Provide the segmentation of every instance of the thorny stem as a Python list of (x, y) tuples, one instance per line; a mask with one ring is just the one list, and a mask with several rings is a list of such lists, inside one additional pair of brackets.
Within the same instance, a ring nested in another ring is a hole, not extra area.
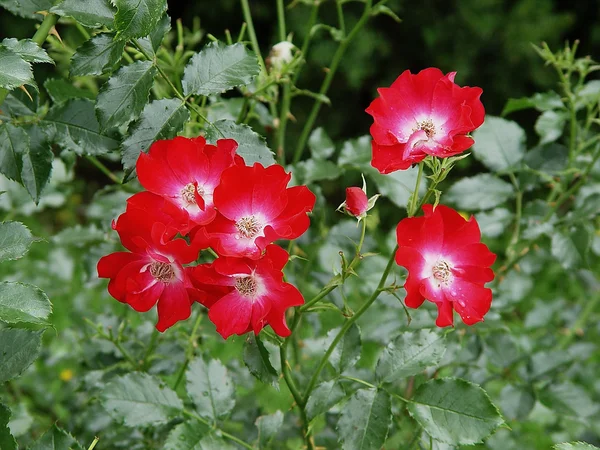
[[(363, 13), (359, 20), (349, 33), (340, 43), (335, 53), (324, 80), (319, 91), (320, 96), (325, 96), (332, 82), (341, 60), (349, 45), (368, 20), (370, 16), (372, 7), (372, 0), (367, 0)], [(306, 121), (298, 142), (291, 164), (297, 163), (301, 158), (309, 136), (312, 130), (322, 105), (322, 100), (317, 99), (314, 104), (312, 109)]]
[[(58, 16), (49, 12), (45, 17), (40, 26), (32, 38), (32, 40), (38, 44), (41, 47), (45, 41), (48, 35), (58, 20)], [(10, 91), (4, 88), (0, 88), (0, 104), (1, 106)]]
[[(255, 450), (255, 448), (249, 444), (233, 435), (224, 431), (221, 429), (219, 429), (219, 434), (224, 437), (238, 444), (247, 449), (251, 450)], [(186, 409), (182, 410), (183, 414), (200, 422), (214, 429), (217, 429), (212, 424), (195, 413)]]

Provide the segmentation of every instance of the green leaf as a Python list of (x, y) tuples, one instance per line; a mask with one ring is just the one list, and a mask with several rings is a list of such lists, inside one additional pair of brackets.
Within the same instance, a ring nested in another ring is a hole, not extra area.
[(492, 403), (487, 394), (480, 386), (461, 379), (444, 378), (431, 380), (419, 386), (408, 406), (411, 415), (433, 439), (449, 445), (469, 445), (481, 442), (485, 438), (504, 422), (498, 410)]
[(560, 263), (564, 269), (568, 270), (580, 267), (585, 262), (588, 247), (591, 242), (588, 234), (583, 227), (577, 227), (577, 232), (566, 232), (559, 230), (554, 230), (551, 240), (551, 253)]
[(476, 218), (483, 236), (493, 238), (501, 236), (512, 222), (514, 218), (514, 214), (506, 208), (496, 208), (489, 211), (477, 212)]
[(394, 11), (385, 5), (380, 4), (376, 4), (371, 10), (371, 15), (373, 16), (382, 15), (386, 15), (390, 17), (395, 21), (400, 24), (402, 21), (397, 15)]
[(148, 101), (149, 92), (152, 86), (154, 77), (157, 71), (152, 62), (146, 61), (138, 61), (123, 67), (110, 78), (102, 87), (97, 97), (96, 109), (98, 120), (103, 130), (124, 126), (138, 118)]
[(277, 435), (283, 424), (284, 415), (282, 411), (277, 410), (274, 414), (261, 416), (256, 419), (255, 424), (258, 430), (258, 444), (260, 449), (267, 448), (272, 439)]
[(71, 17), (81, 24), (87, 27), (100, 27), (105, 26), (112, 29), (115, 14), (115, 10), (109, 0), (88, 0), (84, 1), (78, 0), (64, 0), (63, 2), (51, 8), (50, 12), (63, 16)]
[(151, 56), (155, 56), (156, 51), (160, 48), (161, 43), (171, 28), (171, 19), (166, 13), (161, 19), (157, 25), (150, 34), (149, 36), (142, 38), (137, 41), (147, 55)]
[(15, 329), (5, 328), (0, 330), (0, 384), (18, 376), (36, 359), (40, 352), (42, 331), (31, 331), (24, 329)]
[(522, 421), (525, 420), (535, 405), (536, 399), (534, 393), (531, 388), (525, 387), (520, 387), (507, 384), (500, 393), (499, 398), (499, 403), (505, 416), (509, 419)]
[(64, 228), (52, 237), (52, 242), (53, 242), (59, 245), (66, 246), (84, 247), (94, 243), (98, 244), (104, 242), (106, 239), (106, 232), (98, 228), (93, 224), (85, 226), (78, 225), (77, 226)]
[(10, 409), (4, 405), (0, 403), (0, 449), (7, 450), (18, 450), (17, 444), (8, 426), (8, 423), (10, 419), (11, 413)]
[(19, 89), (20, 90), (15, 90), (8, 94), (8, 95), (2, 104), (0, 110), (0, 117), (6, 113), (10, 117), (29, 116), (36, 115), (39, 104), (39, 95), (34, 91), (30, 94), (32, 98), (30, 98), (26, 93)]
[(429, 330), (424, 329), (413, 332), (405, 332), (401, 334), (389, 343), (379, 358), (376, 369), (376, 376), (379, 381), (389, 383), (398, 379), (416, 375), (422, 372), (428, 367), (437, 366), (441, 361), (446, 349), (445, 340), (445, 334)]
[(91, 91), (76, 87), (63, 78), (57, 78), (55, 79), (49, 79), (44, 82), (44, 87), (54, 103), (62, 103), (68, 100), (81, 98), (94, 99), (95, 97)]
[(564, 170), (567, 168), (569, 156), (569, 151), (567, 147), (563, 145), (555, 143), (550, 143), (552, 144), (540, 145), (532, 149), (526, 153), (524, 161), (530, 168), (540, 172), (551, 174), (555, 174)]
[(105, 388), (100, 396), (101, 404), (115, 420), (122, 421), (126, 427), (134, 427), (161, 424), (176, 416), (183, 408), (183, 404), (176, 393), (162, 383), (159, 379), (144, 373), (136, 372), (114, 378)]
[(325, 160), (332, 156), (335, 150), (335, 146), (333, 142), (322, 127), (318, 127), (311, 134), (308, 141), (308, 145), (311, 151), (311, 154), (314, 159), (321, 160)]
[(216, 41), (207, 45), (198, 53), (193, 56), (185, 67), (182, 84), (185, 95), (208, 95), (221, 93), (237, 87), (249, 84), (260, 71), (256, 56), (245, 48), (244, 44), (238, 43), (227, 46), (220, 42)]
[[(361, 335), (360, 330), (356, 324), (353, 324), (344, 335), (329, 357), (329, 361), (334, 368), (338, 373), (342, 373), (347, 369), (355, 365), (360, 357), (362, 348)], [(340, 330), (338, 329), (329, 330), (327, 337), (332, 341)]]
[(244, 362), (251, 374), (265, 384), (270, 384), (277, 389), (279, 388), (279, 378), (277, 372), (270, 362), (268, 351), (258, 337), (251, 333), (250, 333), (246, 339), (244, 347), (243, 358)]
[(236, 140), (238, 144), (237, 154), (242, 156), (247, 165), (253, 165), (256, 161), (266, 167), (276, 163), (273, 154), (266, 144), (263, 137), (254, 132), (249, 126), (242, 124), (237, 124), (233, 121), (229, 120), (220, 120), (213, 123), (215, 127), (209, 126), (206, 131), (206, 138), (208, 142), (214, 143), (219, 139), (227, 138)]
[(0, 125), (0, 170), (6, 177), (22, 184), (27, 190), (34, 202), (38, 202), (42, 191), (51, 176), (53, 154), (45, 136), (38, 127), (31, 127), (27, 130), (31, 133), (31, 139), (25, 129), (16, 127), (8, 123)]
[(592, 416), (598, 412), (599, 408), (590, 397), (589, 393), (581, 387), (570, 382), (565, 382), (560, 384), (552, 384), (539, 391), (538, 396), (540, 402), (560, 415), (578, 418), (586, 418)]
[(18, 55), (24, 60), (28, 62), (39, 63), (49, 63), (54, 64), (54, 60), (50, 58), (44, 49), (40, 47), (37, 43), (30, 39), (26, 39), (18, 40), (14, 38), (6, 38), (2, 41), (1, 45), (11, 50)]
[(473, 148), (473, 156), (480, 161), (492, 171), (510, 170), (515, 168), (523, 158), (525, 150), (525, 131), (515, 122), (492, 116), (486, 116), (484, 124), (472, 134), (475, 141)]
[(384, 445), (392, 419), (391, 402), (390, 396), (385, 390), (365, 389), (359, 389), (350, 399), (343, 409), (337, 427), (339, 439), (342, 444), (342, 450), (380, 450)]
[(182, 130), (185, 124), (189, 119), (190, 115), (183, 102), (177, 99), (163, 99), (153, 101), (147, 105), (142, 112), (139, 120), (129, 129), (128, 136), (122, 143), (122, 161), (126, 170), (134, 168), (137, 160), (141, 152), (147, 152), (153, 142), (160, 139), (170, 139), (176, 136), (178, 132)]
[(37, 89), (35, 81), (33, 77), (33, 73), (31, 65), (25, 61), (17, 54), (11, 50), (4, 47), (0, 46), (0, 87), (10, 90), (26, 84), (33, 86)]
[(336, 180), (342, 173), (341, 169), (336, 164), (331, 161), (308, 159), (309, 160), (302, 161), (296, 164), (294, 168), (294, 176), (297, 176), (305, 184), (310, 184), (317, 181), (328, 180)]
[(506, 104), (501, 114), (503, 116), (515, 111), (532, 108), (534, 108), (540, 111), (546, 111), (552, 109), (564, 109), (564, 105), (560, 96), (556, 91), (549, 91), (545, 93), (536, 93), (531, 97), (527, 97), (516, 99), (509, 99)]
[(462, 179), (452, 185), (446, 193), (445, 197), (447, 201), (455, 204), (459, 209), (470, 210), (483, 210), (493, 208), (503, 203), (513, 196), (514, 194), (512, 185), (490, 174), (485, 173)]
[(564, 127), (568, 116), (565, 111), (559, 111), (549, 110), (541, 114), (536, 121), (534, 128), (537, 133), (540, 137), (540, 145), (547, 144), (555, 141), (562, 136)]
[(235, 450), (235, 448), (221, 438), (215, 435), (208, 426), (199, 422), (198, 421), (181, 423), (175, 427), (168, 436), (164, 446), (164, 450)]
[(48, 11), (52, 6), (54, 0), (0, 0), (0, 6), (8, 10), (15, 15), (22, 17), (35, 19), (41, 22), (44, 16), (38, 13), (41, 11)]
[(43, 122), (53, 137), (54, 142), (64, 149), (72, 151), (78, 154), (102, 155), (116, 149), (120, 143), (114, 139), (101, 133), (94, 109), (94, 103), (86, 99), (74, 99), (58, 105), (54, 105), (49, 111)]
[(115, 40), (113, 34), (103, 33), (95, 36), (85, 42), (76, 50), (71, 59), (70, 76), (100, 75), (107, 72), (112, 72), (117, 64), (121, 59), (125, 45), (125, 41)]
[(53, 425), (42, 437), (31, 446), (29, 450), (83, 450), (82, 446), (68, 433), (55, 425)]
[(21, 323), (40, 324), (44, 325), (48, 323), (47, 319), (52, 311), (52, 306), (46, 294), (40, 289), (34, 286), (15, 282), (2, 282), (0, 285), (0, 321), (12, 324)]
[(554, 450), (600, 450), (598, 447), (589, 444), (584, 442), (571, 442), (569, 443), (562, 443), (558, 444), (553, 447)]
[(226, 369), (219, 360), (214, 359), (207, 363), (200, 357), (190, 363), (189, 367), (186, 373), (187, 385), (187, 393), (194, 402), (199, 415), (216, 423), (218, 419), (227, 415), (233, 408), (235, 404), (234, 393), (234, 387)]
[(306, 405), (306, 412), (309, 419), (310, 420), (319, 415), (328, 411), (345, 397), (345, 393), (336, 380), (331, 380), (320, 384), (311, 392)]
[(149, 35), (155, 28), (167, 8), (167, 0), (115, 0), (114, 3), (118, 9), (114, 19), (114, 24), (117, 31), (117, 38), (125, 41), (134, 38), (139, 38)]
[(27, 227), (19, 222), (8, 222), (0, 223), (0, 262), (8, 260), (12, 260), (19, 259), (27, 253), (32, 242), (36, 241)]

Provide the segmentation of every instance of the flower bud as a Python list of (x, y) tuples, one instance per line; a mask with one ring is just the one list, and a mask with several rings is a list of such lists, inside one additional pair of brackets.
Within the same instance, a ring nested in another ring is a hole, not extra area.
[(283, 67), (291, 62), (294, 58), (293, 54), (293, 50), (295, 47), (291, 42), (283, 41), (273, 46), (266, 61), (270, 71), (280, 72)]
[(366, 217), (368, 211), (374, 207), (376, 201), (380, 195), (380, 193), (370, 198), (367, 197), (366, 182), (363, 175), (363, 188), (355, 187), (346, 188), (346, 199), (337, 209), (338, 211), (342, 210), (346, 213), (354, 217), (358, 218), (359, 221)]

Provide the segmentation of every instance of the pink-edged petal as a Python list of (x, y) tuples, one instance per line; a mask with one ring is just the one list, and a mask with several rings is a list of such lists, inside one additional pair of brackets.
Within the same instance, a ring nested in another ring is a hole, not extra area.
[(399, 170), (405, 170), (425, 159), (427, 155), (419, 149), (415, 149), (410, 155), (411, 155), (410, 159), (404, 159), (405, 150), (406, 144), (385, 145), (381, 145), (373, 139), (372, 144), (372, 156), (371, 165), (384, 175)]
[(170, 327), (179, 321), (187, 319), (191, 314), (191, 302), (185, 285), (181, 282), (174, 282), (165, 285), (163, 292), (158, 301), (157, 309), (158, 313), (158, 320), (156, 327), (157, 331), (163, 332)]
[(428, 300), (438, 304), (441, 303), (446, 302), (447, 300), (444, 289), (440, 286), (435, 278), (431, 277), (421, 281), (420, 287), (420, 294)]
[(250, 326), (252, 313), (252, 302), (247, 298), (242, 296), (235, 290), (223, 297), (212, 306), (209, 310), (209, 319), (216, 325), (217, 331), (225, 340), (233, 334), (243, 335)]

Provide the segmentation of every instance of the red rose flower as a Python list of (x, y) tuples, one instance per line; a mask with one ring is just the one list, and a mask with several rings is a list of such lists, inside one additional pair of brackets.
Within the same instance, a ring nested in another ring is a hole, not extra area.
[(216, 219), (199, 231), (219, 255), (245, 257), (258, 259), (267, 245), (279, 239), (296, 239), (308, 229), (310, 221), (306, 213), (312, 210), (316, 199), (314, 194), (305, 186), (286, 187), (292, 176), (279, 165), (272, 165), (266, 168), (256, 162), (252, 167), (236, 165), (231, 167), (223, 172), (220, 183), (214, 191), (214, 204), (218, 211)]
[(360, 217), (366, 213), (368, 205), (368, 198), (365, 192), (361, 188), (355, 187), (346, 188), (346, 198), (344, 206), (346, 211), (352, 215), (356, 217)]
[(143, 187), (150, 191), (167, 199), (189, 214), (190, 219), (197, 224), (203, 225), (213, 220), (216, 214), (213, 202), (213, 191), (219, 183), (222, 171), (234, 164), (235, 152), (238, 144), (232, 139), (222, 139), (217, 141), (216, 145), (206, 144), (204, 137), (191, 138), (177, 137), (171, 140), (164, 140), (156, 141), (150, 148), (148, 153), (141, 153), (136, 164), (136, 168), (139, 180)]
[(374, 122), (370, 129), (372, 137), (372, 165), (384, 174), (408, 168), (413, 164), (420, 162), (428, 155), (447, 157), (458, 154), (472, 146), (474, 140), (466, 135), (483, 124), (485, 111), (480, 99), (483, 90), (478, 87), (460, 87), (454, 83), (455, 71), (444, 75), (438, 68), (428, 68), (414, 75), (408, 70), (402, 73), (390, 87), (377, 89), (380, 97), (374, 100), (365, 111), (374, 117)]
[(483, 320), (483, 316), (489, 311), (492, 299), (492, 290), (484, 287), (485, 283), (493, 280), (494, 274), (490, 267), (497, 257), (480, 241), (481, 237), (479, 227), (473, 216), (467, 221), (451, 208), (441, 205), (433, 209), (433, 205), (423, 205), (424, 217), (404, 218), (397, 226), (397, 239), (399, 248), (396, 254), (396, 263), (408, 269), (408, 277), (404, 286), (407, 293), (405, 301), (407, 307), (417, 308), (427, 299), (437, 304), (438, 310), (437, 326), (443, 327), (453, 325), (453, 309), (457, 311), (465, 324), (470, 325)]
[[(151, 193), (141, 193), (135, 195), (129, 200), (127, 209), (112, 226), (119, 234), (123, 245), (131, 252), (118, 252), (102, 257), (97, 265), (98, 275), (102, 278), (109, 278), (108, 291), (118, 301), (129, 304), (135, 311), (146, 312), (158, 303), (158, 322), (155, 327), (162, 332), (180, 320), (188, 319), (191, 312), (191, 301), (187, 290), (193, 287), (182, 265), (193, 261), (198, 258), (199, 247), (193, 242), (191, 246), (183, 239), (168, 240), (176, 234), (173, 219), (161, 210), (167, 202)], [(161, 218), (168, 223), (161, 222)]]
[(285, 312), (288, 308), (304, 304), (303, 297), (296, 287), (283, 281), (282, 270), (289, 258), (288, 252), (275, 245), (268, 245), (262, 258), (255, 260), (247, 258), (226, 257), (220, 256), (211, 264), (203, 264), (187, 269), (200, 297), (198, 301), (209, 308), (209, 318), (216, 325), (218, 333), (226, 339), (233, 334), (242, 335), (252, 330), (257, 335), (264, 326), (269, 325), (278, 335), (285, 337), (291, 334), (285, 320)]

